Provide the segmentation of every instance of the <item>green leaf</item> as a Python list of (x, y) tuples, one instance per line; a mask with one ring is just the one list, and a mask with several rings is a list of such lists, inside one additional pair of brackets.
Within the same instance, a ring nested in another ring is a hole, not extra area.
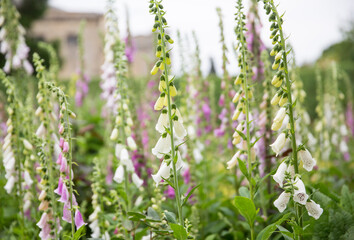
[(137, 212), (128, 212), (129, 220), (134, 221), (139, 221), (145, 219), (146, 217), (145, 215)]
[(249, 198), (250, 198), (250, 194), (248, 188), (244, 186), (241, 186), (239, 189), (239, 194), (244, 197)]
[(236, 129), (234, 130), (241, 136), (244, 141), (247, 141), (247, 138), (244, 133)]
[(153, 208), (149, 207), (147, 213), (148, 217), (154, 220), (160, 220), (160, 218), (158, 214)]
[(186, 240), (188, 236), (186, 231), (183, 226), (182, 226), (178, 224), (171, 223), (169, 224), (171, 228), (173, 231), (173, 236), (178, 240)]
[(248, 222), (250, 226), (253, 226), (254, 221), (257, 213), (256, 214), (256, 209), (254, 204), (251, 199), (244, 197), (240, 196), (236, 196), (235, 199), (235, 205), (236, 207), (239, 211), (242, 216), (245, 217)]
[(269, 225), (260, 232), (257, 237), (256, 240), (266, 240), (270, 238), (270, 237), (274, 232), (277, 228), (277, 225), (279, 225), (287, 219), (288, 219), (291, 214), (292, 213), (288, 213), (284, 215), (283, 216), (283, 217), (278, 220), (274, 223), (270, 225)]
[(183, 201), (182, 206), (186, 204), (188, 200), (193, 193), (201, 184), (199, 184), (197, 185), (191, 189), (187, 196), (185, 197)]
[(263, 137), (261, 136), (262, 137), (257, 137), (255, 141), (251, 144), (251, 148)]
[(135, 233), (134, 238), (136, 240), (140, 240), (145, 236), (146, 236), (147, 233), (149, 229), (148, 227), (145, 228), (140, 231), (138, 229)]
[(293, 240), (293, 234), (288, 230), (280, 225), (277, 225), (277, 227), (280, 231), (280, 232), (283, 236), (285, 239), (286, 240)]
[(161, 177), (164, 181), (168, 183), (168, 185), (170, 185), (174, 190), (175, 188), (172, 182), (169, 180), (165, 178)]
[(239, 167), (244, 176), (248, 179), (248, 174), (247, 169), (245, 164), (242, 160), (238, 158), (238, 161)]
[(86, 235), (86, 225), (84, 225), (80, 227), (75, 233), (73, 237), (73, 240), (78, 240), (82, 237)]
[(164, 213), (168, 222), (170, 223), (174, 223), (177, 224), (177, 222), (175, 214), (171, 212), (167, 211), (164, 212)]

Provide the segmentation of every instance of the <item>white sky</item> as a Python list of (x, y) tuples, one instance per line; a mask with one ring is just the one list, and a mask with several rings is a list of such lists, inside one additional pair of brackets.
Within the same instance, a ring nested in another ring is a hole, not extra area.
[[(342, 36), (340, 29), (346, 28), (350, 20), (354, 19), (354, 0), (275, 0), (281, 2), (279, 6), (280, 12), (286, 10), (284, 28), (286, 33), (290, 35), (290, 40), (295, 52), (298, 64), (310, 63), (317, 59), (325, 48), (336, 42), (341, 40)], [(230, 61), (228, 68), (230, 73), (235, 73), (238, 71), (234, 54), (232, 50), (232, 45), (235, 40), (234, 29), (235, 24), (234, 17), (236, 0), (166, 0), (163, 2), (164, 8), (167, 12), (166, 17), (172, 32), (171, 36), (176, 40), (176, 31), (180, 29), (182, 36), (189, 36), (185, 39), (191, 39), (191, 31), (195, 31), (199, 40), (201, 52), (203, 73), (206, 73), (210, 68), (209, 58), (213, 57), (218, 72), (220, 72), (221, 60), (221, 50), (218, 23), (218, 18), (216, 12), (216, 7), (221, 7), (224, 18), (224, 28), (226, 41), (229, 49), (228, 57)], [(117, 0), (116, 2), (119, 18), (121, 31), (124, 35), (126, 27), (125, 6), (128, 7), (130, 14), (130, 27), (133, 35), (141, 35), (150, 34), (154, 19), (148, 12), (148, 0)], [(102, 0), (50, 0), (50, 5), (65, 10), (71, 11), (104, 12), (106, 1)], [(271, 44), (269, 37), (269, 25), (262, 6), (259, 10), (264, 27), (262, 31), (262, 39), (269, 48)], [(179, 53), (175, 52), (174, 57), (175, 63), (179, 64), (180, 60), (178, 59)], [(179, 47), (175, 45), (177, 51)], [(247, 3), (250, 1), (243, 1)]]

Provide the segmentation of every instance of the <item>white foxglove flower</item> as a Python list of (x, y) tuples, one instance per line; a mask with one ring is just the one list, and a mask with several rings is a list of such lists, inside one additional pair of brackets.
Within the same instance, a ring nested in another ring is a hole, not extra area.
[(125, 166), (126, 166), (127, 170), (130, 171), (134, 171), (134, 167), (131, 158), (130, 160), (129, 154), (126, 148), (123, 148), (121, 151), (120, 158), (121, 164)]
[(23, 143), (26, 149), (31, 151), (32, 149), (33, 151), (33, 146), (32, 145), (28, 140), (24, 139), (23, 138)]
[(303, 205), (305, 205), (307, 201), (308, 197), (308, 194), (307, 196), (305, 186), (301, 179), (300, 178), (299, 180), (298, 176), (295, 180), (295, 184), (294, 185), (297, 189), (298, 190), (294, 190), (294, 194), (293, 199), (294, 201), (299, 203)]
[(5, 186), (4, 187), (4, 188), (8, 194), (10, 194), (14, 186), (16, 180), (14, 176), (11, 175), (8, 180)]
[(27, 186), (31, 186), (33, 182), (33, 180), (32, 180), (30, 175), (28, 171), (26, 170), (24, 173), (24, 180)]
[(273, 176), (274, 181), (275, 181), (281, 186), (279, 187), (283, 187), (283, 183), (285, 176), (285, 172), (286, 172), (288, 168), (288, 167), (284, 160), (279, 166), (276, 172)]
[(323, 210), (320, 206), (320, 205), (316, 203), (312, 200), (310, 202), (306, 202), (306, 205), (305, 206), (308, 212), (308, 215), (314, 217), (316, 220), (319, 219), (319, 218), (323, 212)]
[(279, 130), (281, 127), (283, 123), (283, 121), (286, 115), (286, 108), (282, 107), (283, 108), (280, 108), (275, 117), (273, 121), (273, 123), (271, 127), (272, 130), (275, 131)]
[(230, 169), (234, 167), (234, 165), (235, 167), (238, 161), (238, 159), (241, 153), (240, 151), (237, 151), (233, 156), (231, 160), (227, 162), (227, 169)]
[(187, 134), (187, 132), (183, 125), (184, 124), (179, 121), (175, 121), (173, 122), (174, 128), (173, 126), (175, 134), (177, 138), (179, 138), (183, 139)]
[(285, 145), (286, 141), (286, 137), (285, 133), (281, 133), (277, 138), (274, 143), (269, 146), (271, 146), (273, 151), (278, 155), (282, 149)]
[(98, 219), (97, 219), (93, 221), (89, 226), (92, 231), (91, 237), (94, 238), (99, 238), (100, 236), (100, 232), (99, 223)]
[(134, 140), (130, 135), (127, 139), (127, 144), (129, 148), (133, 151), (135, 151), (137, 148), (137, 146)]
[(349, 151), (348, 146), (345, 140), (343, 139), (342, 139), (339, 146), (339, 149), (341, 153), (345, 153)]
[(169, 123), (169, 117), (168, 119), (167, 109), (163, 109), (158, 119), (158, 121), (155, 127), (155, 128), (159, 133), (163, 134), (165, 131), (165, 127), (168, 127)]
[(290, 199), (291, 194), (284, 191), (285, 192), (282, 192), (278, 198), (274, 202), (274, 206), (280, 211), (278, 212), (283, 212), (285, 210)]
[(121, 152), (124, 147), (124, 145), (122, 144), (116, 144), (115, 149), (115, 155), (119, 160)]
[(113, 180), (117, 182), (118, 183), (122, 183), (124, 179), (124, 168), (121, 164), (116, 170), (114, 175)]
[(203, 157), (199, 149), (197, 148), (196, 147), (193, 151), (193, 156), (196, 163), (199, 164), (203, 159)]
[(316, 160), (313, 158), (312, 157), (310, 152), (306, 149), (307, 150), (301, 150), (298, 152), (298, 156), (301, 161), (302, 161), (304, 169), (308, 171), (312, 171), (313, 168), (316, 164)]
[(162, 179), (162, 177), (166, 179), (170, 176), (170, 165), (169, 167), (165, 161), (163, 161), (161, 165), (159, 170), (158, 171), (155, 175), (152, 175), (152, 177), (156, 184), (156, 188), (161, 181)]
[(160, 138), (153, 149), (152, 148), (152, 153), (159, 158), (162, 158), (164, 155), (165, 154), (169, 153), (171, 149), (171, 139), (169, 135), (167, 134), (166, 138), (161, 136)]
[(134, 184), (135, 184), (137, 188), (140, 188), (144, 182), (143, 180), (139, 178), (139, 176), (135, 173), (133, 173), (132, 176), (132, 180)]
[(110, 139), (113, 141), (117, 139), (118, 137), (118, 129), (116, 128), (114, 128), (111, 134)]
[(45, 132), (46, 130), (43, 123), (41, 123), (41, 124), (37, 130), (36, 132), (36, 136), (40, 138), (44, 138), (45, 136)]

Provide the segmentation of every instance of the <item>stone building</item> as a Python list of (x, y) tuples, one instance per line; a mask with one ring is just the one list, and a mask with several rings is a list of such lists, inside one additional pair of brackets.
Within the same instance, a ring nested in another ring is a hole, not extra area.
[[(84, 33), (84, 50), (85, 72), (91, 77), (96, 77), (101, 75), (101, 66), (104, 60), (103, 45), (104, 47), (104, 18), (103, 14), (95, 13), (69, 12), (59, 9), (50, 6), (45, 13), (43, 18), (33, 23), (29, 33), (33, 37), (40, 40), (51, 42), (56, 40), (60, 40), (60, 56), (63, 61), (62, 68), (58, 76), (65, 79), (69, 78), (76, 72), (79, 67), (78, 35), (81, 19), (86, 21)], [(134, 76), (146, 76), (150, 71), (154, 57), (153, 47), (153, 38), (150, 34), (149, 36), (138, 36), (133, 38), (135, 49), (134, 60), (130, 67), (130, 73)]]

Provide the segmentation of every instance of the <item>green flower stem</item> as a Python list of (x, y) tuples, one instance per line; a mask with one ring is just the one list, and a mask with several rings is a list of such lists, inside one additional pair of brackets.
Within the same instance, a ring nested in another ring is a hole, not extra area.
[(166, 78), (166, 84), (168, 104), (168, 113), (170, 129), (171, 147), (172, 164), (173, 170), (174, 185), (176, 193), (175, 195), (178, 213), (178, 217), (180, 225), (182, 226), (184, 225), (182, 213), (181, 199), (181, 195), (179, 187), (176, 165), (174, 161), (176, 153), (175, 152), (174, 138), (173, 129), (173, 124), (171, 106), (171, 101), (169, 85), (168, 72), (168, 65), (166, 61), (166, 48), (165, 37), (164, 39), (165, 34), (162, 21), (161, 20), (162, 15), (159, 6), (158, 2), (155, 0), (155, 6), (157, 9), (157, 14), (159, 18), (159, 28), (161, 36), (162, 50), (164, 69), (164, 74)]
[[(273, 11), (276, 15), (277, 23), (279, 27), (279, 33), (281, 41), (281, 45), (283, 49), (283, 58), (285, 77), (286, 81), (286, 85), (288, 96), (289, 108), (288, 106), (289, 112), (290, 130), (291, 138), (292, 152), (292, 156), (295, 173), (295, 174), (299, 174), (298, 166), (297, 151), (297, 147), (295, 133), (295, 125), (293, 109), (293, 104), (291, 90), (291, 82), (289, 78), (289, 75), (287, 59), (287, 54), (285, 40), (282, 28), (282, 25), (281, 18), (278, 13), (273, 0), (271, 0), (270, 3)], [(298, 204), (295, 203), (296, 215), (297, 221), (301, 228), (302, 228), (302, 207)], [(302, 239), (302, 236), (299, 236), (299, 239)]]

